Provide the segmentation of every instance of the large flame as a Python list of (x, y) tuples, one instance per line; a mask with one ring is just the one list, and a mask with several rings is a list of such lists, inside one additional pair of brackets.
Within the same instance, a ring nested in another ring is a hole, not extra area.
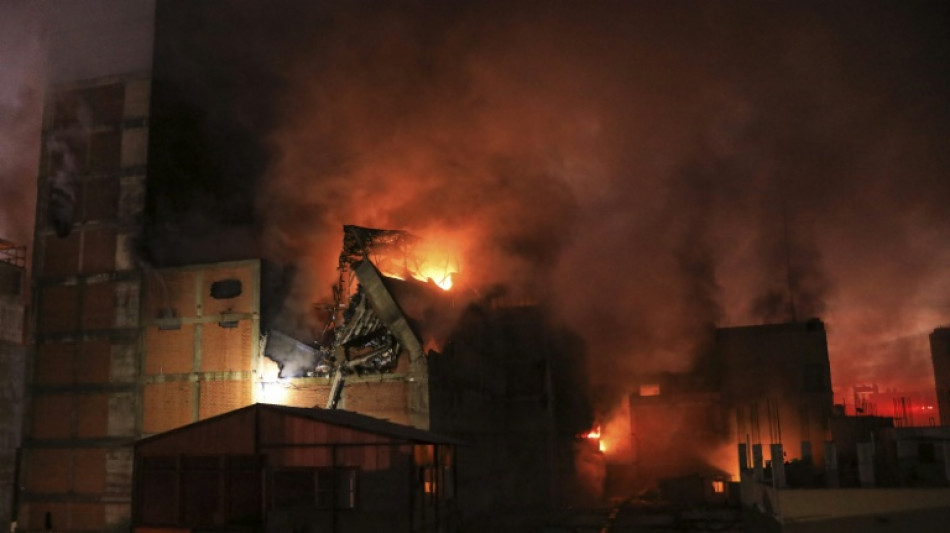
[(607, 450), (606, 443), (602, 439), (601, 426), (596, 424), (589, 432), (585, 434), (581, 435), (581, 438), (588, 439), (589, 441), (596, 442), (598, 449), (601, 453), (605, 453)]
[(447, 236), (427, 236), (422, 240), (415, 243), (409, 249), (389, 250), (374, 257), (374, 263), (385, 276), (400, 279), (412, 278), (427, 283), (431, 282), (444, 291), (450, 290), (454, 285), (454, 278), (461, 270), (460, 259), (461, 253), (459, 239)]

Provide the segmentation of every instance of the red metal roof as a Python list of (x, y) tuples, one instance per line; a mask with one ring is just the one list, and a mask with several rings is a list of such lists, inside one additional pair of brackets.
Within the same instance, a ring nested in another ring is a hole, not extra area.
[(413, 427), (399, 424), (349, 411), (337, 409), (328, 410), (316, 407), (312, 408), (295, 407), (272, 404), (257, 403), (241, 408), (138, 440), (136, 445), (165, 437), (172, 434), (195, 429), (199, 426), (249, 410), (267, 410), (291, 416), (309, 419), (325, 423), (390, 437), (396, 439), (416, 443), (460, 445), (465, 443), (456, 439)]

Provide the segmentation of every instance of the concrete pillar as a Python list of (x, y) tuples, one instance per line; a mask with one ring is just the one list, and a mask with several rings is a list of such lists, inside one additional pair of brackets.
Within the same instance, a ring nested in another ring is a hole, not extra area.
[(875, 484), (874, 459), (874, 442), (857, 443), (859, 478), (862, 487), (873, 487)]
[(836, 488), (839, 486), (838, 467), (838, 460), (836, 443), (833, 441), (828, 441), (824, 443), (824, 455), (825, 473), (826, 485), (830, 488)]
[(950, 442), (942, 442), (942, 455), (944, 470), (945, 477), (949, 483), (950, 481)]
[(808, 464), (812, 464), (813, 459), (812, 444), (811, 442), (806, 440), (801, 442), (801, 458), (804, 463)]
[[(898, 474), (901, 484), (907, 484), (914, 470), (914, 466), (917, 461), (917, 442), (907, 439), (897, 440), (897, 458)], [(941, 450), (938, 449), (934, 451), (939, 454)]]
[(744, 443), (738, 443), (738, 461), (740, 473), (741, 472), (749, 469), (749, 462), (747, 445)]
[(752, 446), (753, 456), (753, 465), (754, 475), (753, 477), (755, 481), (762, 481), (764, 477), (763, 472), (763, 463), (762, 444), (755, 444)]
[(786, 488), (786, 480), (784, 466), (784, 453), (782, 444), (770, 444), (770, 454), (772, 469), (772, 473), (773, 487), (777, 489)]

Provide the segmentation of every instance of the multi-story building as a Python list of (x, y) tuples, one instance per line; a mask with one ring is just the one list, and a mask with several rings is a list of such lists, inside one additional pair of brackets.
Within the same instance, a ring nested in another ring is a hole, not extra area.
[(735, 451), (737, 444), (745, 444), (745, 450), (750, 454), (755, 444), (782, 444), (785, 460), (800, 459), (820, 466), (824, 441), (829, 438), (829, 425), (833, 404), (825, 328), (821, 320), (716, 329), (714, 347), (695, 361), (692, 372), (642, 376), (635, 386), (631, 399), (631, 424), (634, 442), (634, 461), (640, 479), (657, 479), (697, 474), (720, 480), (737, 480)]
[[(383, 276), (367, 261), (358, 280), (368, 296), (364, 321), (350, 321), (373, 330), (353, 331), (353, 340), (384, 326), (394, 340), (394, 364), (375, 372), (349, 372), (342, 387), (334, 388), (334, 375), (318, 372), (313, 359), (307, 371), (279, 376), (280, 349), (291, 349), (313, 357), (315, 345), (268, 330), (282, 291), (271, 284), (270, 265), (262, 261), (254, 238), (231, 242), (189, 218), (195, 203), (214, 196), (224, 204), (232, 186), (248, 177), (228, 174), (216, 147), (233, 139), (234, 131), (200, 122), (188, 83), (204, 84), (182, 65), (176, 47), (204, 34), (200, 27), (181, 23), (195, 6), (188, 2), (165, 2), (123, 16), (127, 3), (106, 1), (97, 34), (77, 27), (59, 34), (57, 72), (45, 104), (32, 277), (32, 335), (26, 373), (27, 392), (16, 518), (20, 531), (124, 531), (129, 527), (133, 441), (258, 402), (304, 407), (329, 405), (457, 436), (473, 445), (459, 453), (459, 490), (469, 492), (467, 515), (486, 529), (522, 528), (498, 513), (544, 516), (544, 508), (569, 496), (573, 438), (589, 421), (575, 385), (580, 343), (550, 327), (538, 308), (493, 305), (488, 300), (452, 313), (457, 322), (432, 350), (419, 333), (427, 315), (412, 304), (439, 300), (425, 288)], [(217, 229), (249, 228), (254, 224), (243, 204)], [(104, 51), (97, 61), (87, 60), (90, 46)], [(347, 358), (357, 348), (342, 342), (338, 347)]]
[(0, 411), (0, 524), (10, 523), (15, 502), (14, 484), (18, 449), (20, 445), (23, 409), (25, 354), (24, 339), (25, 247), (0, 239), (0, 405), (4, 406)]
[(950, 426), (950, 327), (942, 327), (935, 330), (929, 335), (936, 393), (941, 426)]

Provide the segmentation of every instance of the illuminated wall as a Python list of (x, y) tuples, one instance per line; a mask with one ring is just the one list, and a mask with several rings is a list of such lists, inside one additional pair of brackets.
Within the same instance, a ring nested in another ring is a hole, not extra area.
[(139, 405), (138, 361), (141, 278), (133, 248), (140, 231), (144, 186), (150, 83), (144, 76), (108, 77), (59, 87), (50, 94), (45, 107), (43, 145), (38, 180), (38, 197), (33, 266), (33, 339), (28, 366), (29, 400), (26, 407), (25, 438), (21, 463), (18, 523), (22, 530), (42, 530), (48, 523), (57, 530), (104, 530), (121, 526), (128, 520), (128, 496), (131, 471), (131, 452), (125, 445), (139, 435), (137, 412)]

